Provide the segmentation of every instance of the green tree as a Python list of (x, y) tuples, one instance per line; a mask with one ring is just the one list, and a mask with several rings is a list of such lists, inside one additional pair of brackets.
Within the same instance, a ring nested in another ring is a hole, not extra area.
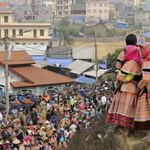
[(79, 29), (73, 27), (69, 27), (71, 28), (68, 28), (68, 34), (74, 36), (75, 37), (79, 37), (80, 36), (79, 33)]
[(107, 58), (107, 64), (108, 68), (115, 68), (116, 63), (117, 59), (118, 56), (121, 51), (123, 51), (123, 49), (118, 49), (120, 50), (116, 50), (113, 54), (108, 53)]
[(68, 27), (70, 25), (70, 21), (66, 18), (62, 18), (62, 19), (59, 24), (59, 28), (54, 30), (55, 34), (57, 32), (58, 37), (60, 38), (59, 41), (59, 46), (61, 46), (62, 40), (64, 41), (63, 46), (65, 46), (69, 44), (70, 45), (72, 43), (70, 39), (69, 40)]
[(59, 27), (63, 28), (67, 28), (70, 24), (70, 21), (66, 18), (62, 18), (62, 19), (59, 24)]

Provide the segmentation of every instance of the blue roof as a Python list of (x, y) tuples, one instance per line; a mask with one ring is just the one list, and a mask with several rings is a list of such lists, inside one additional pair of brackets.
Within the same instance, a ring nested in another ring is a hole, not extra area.
[[(64, 59), (52, 58), (48, 58), (48, 56), (46, 62), (48, 63), (52, 65), (60, 64), (62, 68), (63, 67), (66, 67), (73, 62), (73, 59), (71, 58), (67, 59), (69, 58)], [(44, 60), (44, 56), (31, 56), (33, 60), (34, 59), (35, 61), (44, 62), (45, 62)]]
[(115, 24), (114, 24), (116, 28), (125, 29), (127, 28), (127, 25), (124, 23), (115, 22)]
[(140, 44), (144, 43), (144, 41), (139, 41), (136, 43)]
[(74, 20), (83, 20), (87, 17), (83, 16), (79, 16), (81, 17), (71, 17), (73, 21)]
[(145, 36), (147, 37), (150, 37), (150, 32), (146, 32), (146, 33), (141, 34)]
[(75, 79), (76, 81), (77, 82), (87, 84), (92, 84), (97, 81), (94, 79), (82, 76), (79, 77)]

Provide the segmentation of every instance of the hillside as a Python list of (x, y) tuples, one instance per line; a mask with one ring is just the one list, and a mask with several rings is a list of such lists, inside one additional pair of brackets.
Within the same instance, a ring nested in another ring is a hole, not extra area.
[(150, 150), (150, 143), (149, 141), (145, 142), (141, 141), (141, 139), (144, 135), (145, 133), (146, 132), (142, 131), (139, 132), (137, 137), (127, 137), (118, 132), (117, 128), (115, 126), (109, 125), (105, 123), (105, 114), (101, 114), (101, 119), (98, 124), (93, 126), (93, 129), (89, 129), (86, 131), (81, 131), (76, 134), (71, 140), (67, 149), (68, 150)]
[[(100, 59), (105, 56), (109, 53), (111, 53), (116, 52), (114, 51), (124, 47), (125, 45), (125, 41), (120, 41), (122, 42), (109, 42), (101, 43), (97, 43), (97, 47), (98, 59)], [(93, 47), (93, 54), (94, 52), (94, 48), (95, 50), (94, 43), (92, 42), (75, 42), (73, 45), (73, 47), (79, 46), (80, 47), (86, 47), (84, 48), (89, 47)], [(94, 54), (93, 55), (94, 57)]]

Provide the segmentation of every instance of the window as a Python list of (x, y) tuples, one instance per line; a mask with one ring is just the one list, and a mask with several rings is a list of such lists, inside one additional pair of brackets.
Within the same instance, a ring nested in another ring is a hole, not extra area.
[(4, 29), (4, 36), (8, 36), (8, 29)]
[(1, 28), (0, 30), (0, 39), (1, 37)]
[(37, 30), (33, 30), (33, 38), (37, 38)]
[(33, 45), (37, 45), (37, 43), (33, 43)]
[(95, 3), (93, 3), (93, 6), (96, 7), (98, 5)]
[(59, 11), (59, 15), (62, 15), (62, 11)]
[(23, 29), (19, 29), (19, 36), (23, 36)]
[(103, 5), (106, 7), (109, 5), (106, 3)]
[(99, 10), (99, 13), (102, 13), (102, 10)]
[(8, 16), (4, 16), (4, 22), (7, 23), (8, 23)]
[(99, 7), (102, 7), (102, 4), (99, 4)]
[(107, 13), (108, 11), (109, 10), (104, 10), (104, 13)]
[(26, 45), (26, 43), (22, 43), (22, 45)]
[(15, 45), (19, 45), (19, 43), (15, 43)]
[(44, 43), (40, 43), (40, 45), (44, 45)]
[(44, 36), (44, 30), (40, 30), (40, 36)]
[(15, 37), (16, 35), (16, 30), (14, 29), (12, 29), (12, 36)]
[(93, 10), (93, 13), (96, 13), (96, 10)]
[(88, 7), (92, 6), (90, 5), (92, 4), (88, 3)]
[(88, 13), (91, 13), (91, 10), (87, 10)]

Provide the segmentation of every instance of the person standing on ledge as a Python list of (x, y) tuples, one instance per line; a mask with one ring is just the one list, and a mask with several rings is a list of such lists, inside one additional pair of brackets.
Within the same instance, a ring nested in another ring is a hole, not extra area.
[(128, 45), (124, 47), (124, 51), (122, 51), (119, 55), (117, 59), (116, 68), (119, 69), (119, 73), (117, 75), (118, 86), (117, 86), (113, 100), (108, 112), (106, 120), (106, 122), (111, 124), (118, 125), (119, 127), (119, 131), (123, 134), (127, 136), (129, 135), (129, 130), (134, 128), (134, 119), (136, 106), (138, 95), (138, 82), (140, 81), (141, 77), (141, 65), (142, 63), (140, 57), (140, 51), (138, 47), (136, 46), (137, 42), (137, 37), (133, 34), (129, 34), (126, 38), (126, 45)]
[(145, 141), (150, 140), (150, 43), (144, 43), (138, 47), (141, 49), (142, 65), (142, 79), (139, 83), (138, 86), (140, 90), (139, 96), (138, 98), (134, 122), (135, 120), (135, 127), (133, 127), (137, 130), (147, 130), (146, 136), (143, 139), (142, 137), (142, 141)]

